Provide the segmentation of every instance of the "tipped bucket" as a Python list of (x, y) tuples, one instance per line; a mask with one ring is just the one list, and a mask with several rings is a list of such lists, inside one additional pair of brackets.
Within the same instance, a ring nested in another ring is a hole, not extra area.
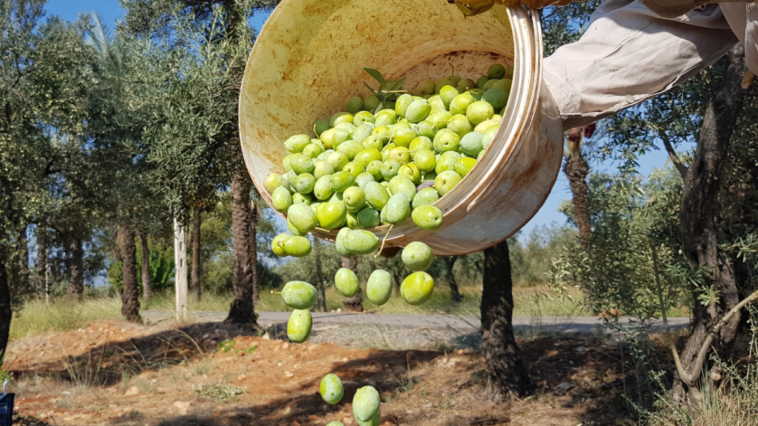
[[(325, 119), (342, 110), (349, 97), (369, 95), (364, 83), (373, 84), (363, 67), (377, 68), (389, 79), (407, 78), (405, 88), (414, 89), (419, 81), (450, 76), (452, 66), (458, 76), (475, 79), (486, 73), (491, 64), (514, 65), (514, 78), (508, 105), (498, 133), (485, 154), (455, 189), (434, 204), (444, 213), (444, 225), (434, 232), (422, 231), (410, 219), (392, 228), (385, 246), (404, 246), (413, 241), (424, 241), (438, 255), (461, 255), (485, 249), (511, 236), (529, 221), (548, 197), (559, 172), (563, 151), (562, 125), (556, 104), (542, 81), (542, 43), (539, 19), (522, 7), (495, 6), (489, 13), (465, 18), (456, 7), (443, 0), (284, 0), (272, 13), (261, 31), (250, 56), (243, 80), (239, 114), (242, 149), (248, 170), (260, 194), (270, 205), (271, 199), (263, 186), (264, 176), (273, 172), (284, 174), (282, 160), (288, 153), (282, 143), (291, 136), (308, 132), (315, 120)], [(317, 229), (312, 232), (321, 238), (334, 241), (338, 232)], [(389, 227), (381, 226), (370, 230), (383, 238)]]

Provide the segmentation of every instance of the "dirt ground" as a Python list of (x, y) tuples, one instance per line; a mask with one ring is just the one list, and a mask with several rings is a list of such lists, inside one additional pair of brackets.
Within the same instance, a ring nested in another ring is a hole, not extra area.
[[(545, 338), (519, 341), (536, 389), (531, 396), (509, 404), (490, 404), (483, 390), (484, 363), (482, 354), (475, 350), (389, 350), (340, 346), (330, 343), (306, 343), (298, 345), (273, 338), (252, 336), (249, 330), (218, 323), (140, 326), (114, 321), (93, 323), (78, 330), (22, 339), (12, 342), (4, 367), (14, 373), (18, 425), (138, 425), (161, 426), (196, 425), (231, 426), (235, 425), (278, 426), (324, 425), (331, 421), (340, 421), (347, 426), (356, 426), (350, 402), (356, 389), (367, 384), (376, 387), (382, 396), (382, 425), (579, 425), (624, 425), (626, 412), (621, 392), (622, 381), (614, 348), (592, 340)], [(317, 393), (321, 378), (329, 372), (339, 375), (345, 386), (345, 396), (338, 405), (328, 406)]]

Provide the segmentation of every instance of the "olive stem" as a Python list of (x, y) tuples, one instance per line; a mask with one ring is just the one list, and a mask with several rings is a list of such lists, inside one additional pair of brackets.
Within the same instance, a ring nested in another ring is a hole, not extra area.
[(394, 226), (392, 223), (382, 241), (382, 243), (380, 249), (376, 255), (375, 254), (375, 258), (379, 257), (381, 254), (383, 250), (385, 243), (385, 242)]

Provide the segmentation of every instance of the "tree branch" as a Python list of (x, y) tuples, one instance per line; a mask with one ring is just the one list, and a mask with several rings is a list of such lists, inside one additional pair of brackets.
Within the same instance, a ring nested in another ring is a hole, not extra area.
[(713, 341), (720, 331), (729, 321), (732, 317), (736, 314), (745, 306), (753, 302), (758, 301), (758, 291), (754, 292), (732, 308), (724, 316), (713, 328), (707, 336), (700, 349), (697, 356), (693, 371), (688, 373), (682, 364), (677, 350), (675, 346), (667, 320), (666, 309), (663, 300), (662, 289), (659, 276), (657, 254), (654, 244), (651, 244), (652, 254), (654, 266), (655, 278), (662, 317), (670, 348), (680, 378), (689, 388), (694, 388), (696, 383), (700, 376), (707, 355)]
[(682, 163), (671, 143), (670, 139), (666, 133), (663, 129), (658, 129), (658, 135), (662, 140), (672, 162), (683, 179), (685, 179), (688, 171), (688, 167)]
[(55, 164), (56, 156), (54, 155), (49, 161), (46, 166), (44, 170), (44, 175), (47, 176), (57, 173), (54, 169), (53, 171), (53, 165)]

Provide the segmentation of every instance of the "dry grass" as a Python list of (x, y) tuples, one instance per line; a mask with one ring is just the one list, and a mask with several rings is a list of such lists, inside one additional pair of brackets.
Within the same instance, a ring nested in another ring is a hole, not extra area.
[[(197, 301), (190, 296), (188, 302), (188, 308), (190, 311), (221, 312), (228, 311), (233, 298), (231, 294), (223, 294), (207, 293), (202, 295), (201, 301)], [(174, 310), (176, 305), (175, 296), (173, 292), (155, 293), (147, 302), (142, 301), (142, 310)]]
[(81, 302), (73, 302), (66, 300), (53, 300), (49, 305), (40, 300), (31, 300), (26, 302), (21, 310), (14, 312), (10, 333), (10, 340), (16, 340), (24, 337), (52, 331), (65, 331), (75, 329), (94, 321), (106, 319), (116, 319), (121, 317), (120, 311), (121, 303), (120, 298), (110, 297), (105, 298), (87, 299)]
[(713, 425), (753, 425), (758, 424), (758, 377), (757, 366), (753, 364), (747, 374), (740, 375), (735, 371), (730, 373), (725, 386), (721, 389), (706, 388), (702, 412), (694, 424), (698, 426)]
[[(41, 301), (28, 301), (23, 308), (14, 314), (10, 336), (11, 340), (52, 331), (65, 331), (75, 329), (97, 320), (120, 319), (121, 300), (115, 296), (102, 298), (89, 298), (79, 302), (72, 302), (66, 299), (54, 300), (48, 305)], [(449, 287), (443, 284), (436, 286), (433, 297), (423, 306), (411, 306), (404, 302), (396, 289), (391, 299), (385, 305), (377, 306), (365, 299), (363, 303), (364, 309), (375, 312), (393, 314), (426, 314), (479, 315), (482, 289), (480, 285), (464, 286), (459, 289), (464, 298), (463, 302), (452, 304)], [(539, 285), (530, 287), (517, 287), (513, 289), (515, 306), (514, 315), (531, 317), (535, 318), (557, 316), (590, 316), (594, 315), (582, 304), (583, 296), (580, 291), (572, 289), (570, 294), (573, 298), (562, 300), (556, 297), (549, 287)], [(206, 293), (199, 302), (189, 299), (189, 311), (212, 312), (224, 312), (228, 310), (232, 299), (232, 294), (220, 294)], [(160, 294), (156, 294), (147, 302), (142, 301), (142, 309), (172, 311), (176, 305), (173, 293), (167, 292)], [(263, 289), (260, 296), (260, 302), (256, 307), (256, 311), (288, 311), (280, 296)], [(333, 286), (326, 289), (327, 310), (344, 309), (343, 298)], [(671, 317), (688, 313), (683, 310), (669, 313)]]
[[(364, 309), (381, 313), (402, 314), (431, 314), (478, 315), (481, 299), (482, 285), (461, 287), (460, 291), (464, 298), (463, 302), (452, 304), (449, 287), (438, 284), (431, 299), (422, 306), (411, 306), (404, 302), (396, 289), (390, 301), (384, 305), (377, 306), (365, 299), (363, 303)], [(582, 307), (582, 293), (576, 290), (571, 293), (573, 300), (561, 300), (552, 296), (550, 288), (543, 286), (535, 286), (531, 287), (514, 287), (515, 316), (557, 316), (592, 315)], [(222, 312), (228, 310), (233, 297), (229, 294), (205, 294), (200, 302), (190, 300), (189, 307), (190, 311), (205, 311)], [(260, 293), (260, 303), (255, 307), (259, 311), (290, 311), (278, 294), (272, 294), (269, 289)], [(162, 310), (172, 310), (175, 305), (173, 293), (154, 296), (144, 307), (145, 309)], [(344, 309), (343, 298), (334, 287), (326, 288), (327, 310)]]
[(649, 414), (647, 423), (652, 426), (707, 426), (718, 425), (741, 426), (753, 426), (758, 425), (758, 373), (758, 364), (753, 357), (751, 362), (740, 365), (721, 365), (724, 372), (724, 379), (718, 388), (714, 388), (709, 380), (704, 380), (705, 385), (702, 391), (703, 400), (698, 413), (693, 416), (688, 410), (681, 407), (673, 401), (668, 393), (661, 394), (656, 404), (657, 410)]

